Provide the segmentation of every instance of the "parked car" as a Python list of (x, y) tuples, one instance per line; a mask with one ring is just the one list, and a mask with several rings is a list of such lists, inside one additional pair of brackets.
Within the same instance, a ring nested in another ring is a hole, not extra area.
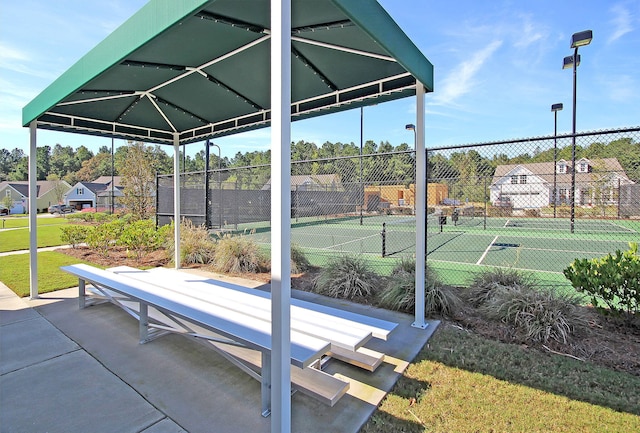
[(57, 205), (53, 205), (48, 207), (48, 212), (52, 214), (57, 213), (68, 213), (73, 212), (73, 208), (71, 206), (59, 204)]
[(512, 205), (510, 197), (506, 196), (500, 196), (494, 201), (493, 205), (497, 207), (512, 207)]
[(10, 211), (9, 210), (6, 206), (2, 205), (0, 205), (0, 216), (5, 215), (9, 215)]

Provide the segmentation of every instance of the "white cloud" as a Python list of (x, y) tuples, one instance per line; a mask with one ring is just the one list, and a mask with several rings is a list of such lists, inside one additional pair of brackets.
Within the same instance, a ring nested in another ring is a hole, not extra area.
[(22, 51), (18, 49), (0, 41), (0, 63), (4, 64), (8, 62), (29, 60), (29, 57)]
[(542, 30), (533, 25), (530, 21), (528, 17), (524, 17), (524, 22), (517, 32), (513, 32), (517, 39), (513, 45), (517, 48), (526, 48), (533, 44), (543, 40), (546, 37)]
[(611, 9), (612, 14), (614, 15), (610, 22), (614, 26), (613, 32), (608, 39), (607, 43), (612, 43), (624, 35), (634, 30), (632, 23), (633, 23), (633, 16), (631, 12), (621, 4), (616, 4)]
[(433, 101), (438, 104), (453, 104), (457, 99), (471, 90), (475, 84), (475, 77), (485, 63), (502, 44), (502, 40), (495, 40), (482, 49), (474, 53), (469, 60), (465, 61), (460, 64), (447, 76), (442, 81), (439, 86), (440, 90), (436, 89), (436, 95)]

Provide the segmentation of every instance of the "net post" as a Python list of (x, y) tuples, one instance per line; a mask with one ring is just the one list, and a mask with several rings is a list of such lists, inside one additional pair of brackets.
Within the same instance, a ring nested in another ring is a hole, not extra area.
[(382, 258), (385, 258), (386, 254), (386, 222), (383, 222), (382, 225), (382, 230), (381, 234), (382, 240)]

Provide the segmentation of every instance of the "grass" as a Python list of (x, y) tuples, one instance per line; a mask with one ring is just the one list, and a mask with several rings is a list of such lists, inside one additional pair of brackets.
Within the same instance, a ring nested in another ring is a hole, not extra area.
[[(39, 293), (45, 293), (66, 288), (78, 286), (78, 278), (59, 270), (59, 267), (83, 262), (76, 258), (63, 254), (51, 251), (38, 253), (38, 285)], [(29, 259), (29, 254), (18, 254), (0, 257), (0, 280), (18, 295), (22, 297), (29, 296), (30, 292)]]
[[(25, 216), (26, 217), (0, 217), (0, 228), (6, 228), (4, 229), (15, 228), (27, 228), (29, 224), (29, 218)], [(36, 219), (38, 227), (43, 226), (65, 224), (71, 222), (70, 218), (60, 217), (48, 217), (44, 218), (40, 217)]]
[(523, 347), (490, 341), (451, 326), (441, 326), (361, 431), (365, 433), (397, 431), (426, 433), (465, 432), (612, 432), (620, 433), (640, 431), (640, 377), (613, 371), (561, 356), (543, 353)]
[[(29, 249), (29, 237), (28, 232), (26, 230), (10, 230), (0, 231), (0, 252), (16, 251)], [(65, 223), (50, 225), (39, 225), (37, 232), (38, 244), (38, 248), (53, 246), (58, 246), (64, 244), (60, 237), (62, 224), (67, 224)]]

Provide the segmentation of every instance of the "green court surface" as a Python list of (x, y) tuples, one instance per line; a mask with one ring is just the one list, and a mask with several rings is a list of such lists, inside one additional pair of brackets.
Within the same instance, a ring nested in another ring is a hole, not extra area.
[[(629, 242), (640, 242), (640, 221), (622, 220), (575, 220), (574, 233), (570, 232), (570, 219), (534, 218), (461, 218), (454, 224), (449, 216), (446, 225), (440, 226), (437, 219), (430, 215), (428, 219), (426, 244), (427, 258), (433, 267), (442, 271), (444, 280), (453, 283), (461, 283), (471, 275), (487, 266), (510, 267), (534, 272), (543, 280), (555, 285), (569, 283), (561, 273), (574, 259), (601, 257), (619, 250), (627, 250)], [(415, 218), (409, 215), (385, 215), (363, 216), (361, 226), (359, 214), (335, 218), (316, 217), (292, 221), (291, 238), (294, 243), (301, 247), (313, 264), (320, 265), (330, 258), (339, 254), (356, 254), (367, 258), (381, 274), (388, 273), (400, 258), (415, 256)], [(261, 224), (246, 228), (245, 233), (259, 244), (266, 246), (270, 243), (270, 233), (268, 224)]]

